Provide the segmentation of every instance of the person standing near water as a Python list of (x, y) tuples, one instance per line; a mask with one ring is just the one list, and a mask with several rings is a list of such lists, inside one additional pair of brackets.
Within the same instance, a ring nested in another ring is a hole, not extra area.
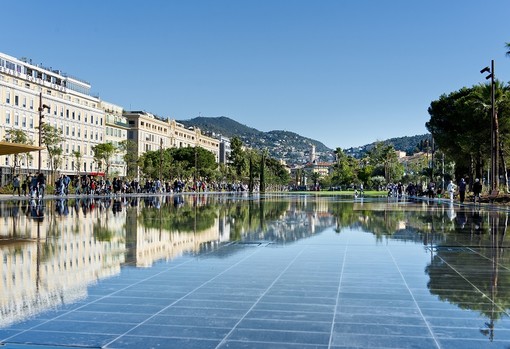
[(454, 194), (456, 187), (456, 186), (453, 182), (453, 180), (450, 180), (449, 185), (448, 183), (447, 190), (448, 192), (450, 197), (450, 201), (453, 201)]

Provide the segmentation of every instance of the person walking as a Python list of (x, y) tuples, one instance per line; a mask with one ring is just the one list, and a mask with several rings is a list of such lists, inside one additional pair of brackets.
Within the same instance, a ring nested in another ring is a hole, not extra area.
[(46, 179), (45, 175), (41, 172), (40, 172), (37, 177), (38, 191), (38, 196), (39, 198), (43, 198), (45, 194), (46, 184)]
[(461, 178), (461, 180), (458, 187), (459, 191), (459, 195), (460, 203), (463, 203), (465, 199), (466, 187), (466, 183), (464, 179), (465, 178)]
[(473, 185), (473, 192), (474, 197), (473, 199), (475, 204), (476, 202), (478, 197), (478, 201), (480, 201), (480, 196), (482, 189), (482, 185), (479, 179), (477, 178), (476, 177), (475, 182)]
[(13, 186), (13, 197), (16, 193), (17, 191), (19, 197), (20, 195), (21, 197), (20, 185), (20, 181), (18, 175), (15, 175), (12, 182)]
[(456, 186), (453, 182), (453, 180), (450, 180), (449, 185), (448, 183), (447, 190), (448, 192), (450, 197), (450, 201), (453, 202), (454, 194), (456, 187)]

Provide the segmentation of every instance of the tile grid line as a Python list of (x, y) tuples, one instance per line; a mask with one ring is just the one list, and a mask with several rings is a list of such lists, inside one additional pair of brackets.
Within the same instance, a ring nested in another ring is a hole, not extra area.
[(189, 260), (184, 262), (165, 270), (150, 276), (135, 283), (118, 290), (107, 295), (104, 295), (98, 298), (84, 304), (74, 309), (70, 310), (50, 319), (24, 330), (9, 337), (7, 337), (0, 341), (0, 344), (4, 344), (12, 338), (19, 335), (32, 330), (36, 330), (38, 326), (39, 327), (47, 323), (60, 318), (74, 312), (79, 310), (91, 304), (93, 304), (101, 300), (123, 291), (128, 288), (146, 281), (151, 279), (159, 275), (179, 267), (183, 265), (191, 262), (193, 260)]
[[(468, 279), (460, 272), (449, 263), (445, 260), (439, 256), (438, 256), (446, 265), (456, 273), (478, 292), (486, 298), (490, 300), (490, 302), (503, 312), (506, 314), (508, 314), (507, 310), (501, 307), (501, 306), (494, 302), (494, 300), (492, 297), (481, 290)], [(486, 258), (490, 260), (490, 259), (486, 257)], [(481, 256), (483, 255), (478, 254)]]
[(419, 313), (423, 320), (433, 340), (436, 345), (436, 347), (440, 349), (441, 347), (429, 323), (425, 317), (425, 316), (421, 310), (421, 309), (403, 274), (396, 260), (389, 247), (387, 246), (386, 245), (386, 250), (387, 250), (404, 283), (413, 300), (414, 303), (417, 308)]
[(342, 260), (342, 264), (340, 277), (338, 285), (336, 300), (334, 311), (334, 314), (331, 326), (329, 343), (328, 344), (328, 348), (331, 348), (333, 340), (333, 335), (335, 323), (337, 315), (338, 308), (340, 300), (340, 296), (341, 286), (343, 279), (345, 267), (347, 255), (347, 250), (349, 245), (350, 239), (346, 240), (346, 245), (344, 251), (344, 255)]
[[(121, 292), (129, 288), (134, 286), (145, 282), (153, 278), (185, 265), (194, 261), (194, 259), (190, 259), (183, 262), (162, 271), (131, 284), (107, 295), (104, 295), (92, 301), (86, 303), (81, 306), (63, 313), (57, 316), (42, 322), (36, 325), (22, 331), (0, 340), (0, 345), (8, 343), (9, 340), (19, 335), (23, 334), (32, 330), (37, 330), (37, 328), (48, 323), (52, 321), (60, 318), (77, 311), (89, 305), (93, 304), (111, 296)], [(214, 251), (208, 252), (213, 253)]]
[(273, 281), (260, 296), (254, 303), (246, 312), (232, 328), (224, 337), (216, 347), (216, 349), (220, 348), (224, 344), (226, 340), (234, 331), (238, 326), (261, 300), (275, 284), (284, 274), (296, 261), (301, 255), (308, 247), (305, 247), (293, 258), (285, 268)]
[(240, 264), (254, 255), (260, 252), (257, 248), (256, 250), (221, 272), (195, 288), (183, 296), (173, 302), (167, 306), (157, 312), (153, 314), (124, 333), (118, 336), (109, 342), (102, 346), (102, 348), (105, 348), (119, 339), (124, 336), (127, 335), (134, 330), (147, 322), (156, 316), (160, 314), (177, 303), (195, 292), (199, 289), (210, 283), (222, 275)]

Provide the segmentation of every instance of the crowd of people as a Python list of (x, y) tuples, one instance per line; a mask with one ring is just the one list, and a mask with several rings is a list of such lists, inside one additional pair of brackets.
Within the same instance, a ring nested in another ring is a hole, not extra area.
[[(457, 184), (451, 179), (444, 190), (442, 187), (437, 187), (435, 182), (431, 181), (425, 186), (418, 184), (410, 183), (406, 186), (401, 183), (388, 185), (388, 197), (401, 197), (404, 193), (409, 196), (425, 196), (429, 198), (446, 198), (452, 201), (458, 195), (460, 203), (464, 203), (466, 198), (466, 194), (469, 190), (468, 184), (464, 178), (461, 178)], [(474, 202), (479, 201), (482, 190), (482, 184), (480, 179), (476, 178), (472, 185), (473, 199)]]
[(42, 173), (34, 175), (28, 174), (22, 181), (17, 174), (13, 178), (12, 184), (13, 188), (13, 195), (24, 196), (28, 196), (34, 198), (40, 198), (44, 197), (46, 190), (46, 176)]
[[(85, 175), (71, 177), (65, 174), (61, 174), (55, 181), (53, 186), (55, 191), (52, 194), (59, 196), (66, 196), (71, 193), (77, 195), (110, 195), (140, 193), (146, 193), (150, 194), (163, 193), (202, 192), (212, 191), (221, 192), (248, 192), (248, 185), (241, 182), (235, 182), (231, 183), (202, 180), (192, 180), (186, 181), (178, 179), (173, 181), (163, 181), (159, 179), (148, 180), (141, 182), (134, 180), (126, 180), (121, 178), (115, 177), (111, 180), (107, 177)], [(15, 175), (12, 181), (13, 195), (24, 196), (35, 198), (41, 198), (45, 195), (46, 187), (46, 177), (42, 172), (37, 175), (28, 174), (24, 179), (20, 179), (20, 175)]]
[[(194, 180), (184, 181), (179, 179), (172, 181), (163, 181), (159, 179), (147, 180), (141, 183), (136, 180), (131, 181), (116, 177), (111, 180), (107, 177), (98, 177), (87, 175), (71, 177), (62, 173), (54, 183), (54, 195), (61, 196), (66, 196), (72, 193), (79, 195), (112, 195), (138, 193), (146, 193), (150, 194), (165, 193), (200, 192), (248, 192), (248, 185), (240, 182), (231, 183), (202, 180)], [(401, 197), (405, 194), (412, 197), (419, 196), (425, 196), (429, 198), (448, 198), (452, 201), (457, 194), (461, 203), (465, 201), (469, 187), (465, 179), (461, 178), (459, 182), (455, 183), (451, 179), (446, 188), (439, 187), (432, 181), (425, 185), (412, 183), (405, 185), (401, 182), (391, 183), (386, 186), (388, 197)], [(43, 198), (46, 192), (46, 176), (42, 173), (34, 175), (29, 174), (22, 180), (19, 175), (15, 175), (12, 181), (13, 195), (26, 196), (33, 198)], [(474, 201), (479, 201), (482, 190), (482, 183), (477, 177), (471, 187), (473, 194)], [(355, 196), (364, 195), (364, 189), (362, 185), (355, 187)]]

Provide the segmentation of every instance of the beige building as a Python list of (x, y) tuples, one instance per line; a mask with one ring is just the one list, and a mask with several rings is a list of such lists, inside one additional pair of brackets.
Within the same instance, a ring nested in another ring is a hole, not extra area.
[(170, 138), (170, 121), (168, 120), (144, 111), (129, 111), (124, 113), (129, 128), (127, 132), (127, 139), (133, 141), (137, 146), (137, 155), (140, 156), (149, 151), (154, 151), (171, 147)]
[(220, 140), (204, 135), (199, 128), (187, 128), (182, 124), (178, 123), (174, 120), (170, 121), (171, 129), (171, 143), (173, 147), (177, 148), (188, 147), (192, 147), (199, 146), (209, 151), (215, 155), (216, 162), (218, 163), (220, 158), (219, 154), (220, 150)]
[(219, 140), (205, 135), (197, 128), (188, 129), (183, 125), (175, 121), (160, 117), (144, 111), (129, 111), (124, 113), (129, 127), (127, 131), (127, 139), (132, 141), (137, 144), (137, 155), (140, 156), (146, 152), (151, 151), (156, 151), (160, 149), (173, 148), (192, 147), (199, 146), (213, 153), (217, 163), (219, 160)]
[[(42, 121), (60, 130), (65, 140), (61, 145), (62, 153), (57, 171), (62, 173), (73, 174), (78, 171), (91, 172), (97, 170), (93, 157), (92, 146), (104, 142), (104, 112), (101, 108), (99, 98), (90, 94), (91, 85), (87, 82), (73, 77), (56, 70), (39, 65), (32, 64), (31, 60), (25, 59), (19, 59), (0, 53), (0, 139), (5, 140), (6, 131), (12, 129), (19, 129), (25, 132), (34, 145), (39, 145), (39, 109), (42, 103), (45, 107), (41, 110)], [(21, 160), (16, 171), (24, 173), (35, 173), (39, 167), (37, 151), (27, 155), (21, 156)], [(2, 184), (9, 177), (14, 165), (12, 156), (1, 156), (0, 161)], [(43, 149), (40, 167), (43, 172), (49, 173), (50, 167), (46, 150)], [(82, 154), (79, 165), (73, 155), (76, 150)]]
[(105, 114), (105, 142), (111, 142), (119, 151), (113, 157), (109, 171), (111, 177), (118, 176), (122, 177), (126, 175), (126, 166), (124, 160), (125, 151), (120, 151), (121, 143), (127, 139), (128, 124), (126, 118), (123, 114), (123, 107), (107, 102), (101, 101), (100, 105)]

